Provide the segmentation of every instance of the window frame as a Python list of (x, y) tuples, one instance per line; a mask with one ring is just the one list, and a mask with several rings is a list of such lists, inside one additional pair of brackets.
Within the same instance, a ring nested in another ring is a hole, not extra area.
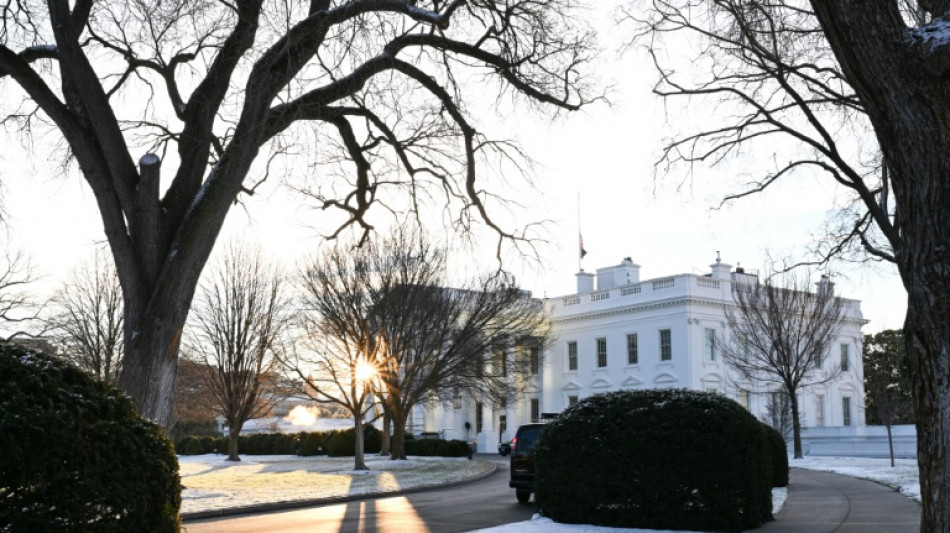
[(635, 365), (639, 364), (638, 345), (638, 333), (627, 333), (627, 365)]
[(703, 328), (704, 346), (704, 360), (710, 362), (716, 362), (716, 330), (713, 328)]
[(606, 368), (608, 360), (607, 341), (607, 337), (599, 337), (595, 339), (596, 365), (597, 368)]
[[(664, 328), (659, 330), (659, 354), (661, 362), (665, 362), (672, 361), (672, 330), (669, 328)], [(664, 336), (666, 337), (665, 342), (664, 341)]]

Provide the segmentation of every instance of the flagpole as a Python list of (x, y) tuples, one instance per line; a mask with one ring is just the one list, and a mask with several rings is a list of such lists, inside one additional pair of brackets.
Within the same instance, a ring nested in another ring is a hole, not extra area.
[(577, 195), (577, 221), (579, 242), (578, 257), (579, 272), (583, 272), (582, 262), (584, 254), (583, 241), (581, 229), (581, 220), (580, 215), (581, 211), (580, 206), (580, 192)]

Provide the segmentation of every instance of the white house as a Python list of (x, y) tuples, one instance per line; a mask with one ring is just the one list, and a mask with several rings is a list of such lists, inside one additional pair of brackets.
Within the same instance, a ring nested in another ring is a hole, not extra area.
[[(497, 442), (510, 439), (519, 425), (565, 409), (571, 403), (593, 394), (623, 389), (684, 388), (716, 392), (734, 399), (760, 418), (764, 416), (773, 394), (751, 384), (740, 384), (716, 353), (716, 338), (729, 338), (725, 308), (734, 305), (732, 286), (755, 277), (716, 259), (707, 275), (683, 274), (640, 280), (640, 266), (627, 257), (619, 265), (597, 269), (597, 273), (577, 272), (577, 293), (545, 300), (551, 323), (550, 339), (543, 351), (532, 392), (509, 405), (495, 405), (472, 398), (459, 397), (434, 407), (420, 407), (411, 421), (410, 431), (440, 433), (443, 437), (477, 441), (479, 451), (493, 451)], [(856, 426), (865, 425), (863, 410), (862, 327), (865, 323), (858, 300), (845, 300), (845, 317), (831, 352), (822, 359), (829, 369), (840, 365), (842, 372), (834, 381), (806, 388), (799, 397), (803, 426)]]

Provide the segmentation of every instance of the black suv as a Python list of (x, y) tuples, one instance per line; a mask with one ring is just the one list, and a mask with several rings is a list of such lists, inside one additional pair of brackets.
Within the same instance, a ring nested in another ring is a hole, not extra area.
[(514, 438), (511, 443), (510, 478), (509, 486), (516, 489), (517, 500), (521, 503), (526, 503), (530, 500), (531, 494), (534, 490), (535, 478), (535, 458), (534, 449), (541, 432), (546, 424), (527, 424), (519, 427)]

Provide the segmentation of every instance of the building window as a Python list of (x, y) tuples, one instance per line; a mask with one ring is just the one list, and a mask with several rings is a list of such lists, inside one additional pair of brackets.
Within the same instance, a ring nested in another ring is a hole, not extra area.
[(845, 426), (850, 426), (852, 422), (851, 411), (851, 397), (842, 397), (842, 410), (843, 420), (842, 424)]
[(540, 408), (539, 399), (533, 397), (530, 401), (530, 414), (532, 422), (538, 422), (540, 419)]
[(577, 341), (570, 341), (567, 344), (568, 371), (576, 371), (578, 368)]
[(751, 411), (750, 400), (750, 394), (748, 390), (741, 389), (739, 392), (739, 403), (747, 410)]
[(659, 330), (660, 350), (660, 361), (670, 361), (672, 358), (671, 333), (671, 329), (663, 329)]
[(607, 366), (607, 345), (606, 338), (597, 338), (596, 341), (597, 365), (598, 368), (603, 368)]
[(530, 369), (531, 375), (539, 375), (539, 368), (540, 352), (539, 347), (533, 346), (528, 349), (529, 351)]
[(497, 373), (500, 377), (507, 377), (507, 358), (505, 352), (502, 350), (495, 350), (495, 366)]
[(457, 389), (455, 389), (453, 397), (453, 408), (456, 409), (461, 409), (462, 405), (462, 397), (460, 391)]
[(840, 367), (842, 372), (849, 371), (850, 367), (849, 354), (849, 344), (840, 344)]
[(475, 408), (475, 419), (476, 433), (481, 433), (483, 426), (483, 405), (481, 402), (477, 402)]
[(825, 425), (824, 417), (824, 395), (816, 395), (815, 398), (816, 425), (820, 427)]
[(706, 392), (712, 394), (718, 394), (719, 391), (718, 388), (713, 388), (711, 387), (706, 389)]
[(708, 328), (704, 328), (704, 345), (705, 359), (708, 361), (716, 361), (716, 333), (715, 329)]
[(578, 403), (579, 399), (577, 395), (571, 395), (573, 396), (568, 396), (568, 406), (572, 406)]
[(638, 364), (638, 342), (637, 333), (627, 334), (627, 345), (628, 365), (634, 365)]

